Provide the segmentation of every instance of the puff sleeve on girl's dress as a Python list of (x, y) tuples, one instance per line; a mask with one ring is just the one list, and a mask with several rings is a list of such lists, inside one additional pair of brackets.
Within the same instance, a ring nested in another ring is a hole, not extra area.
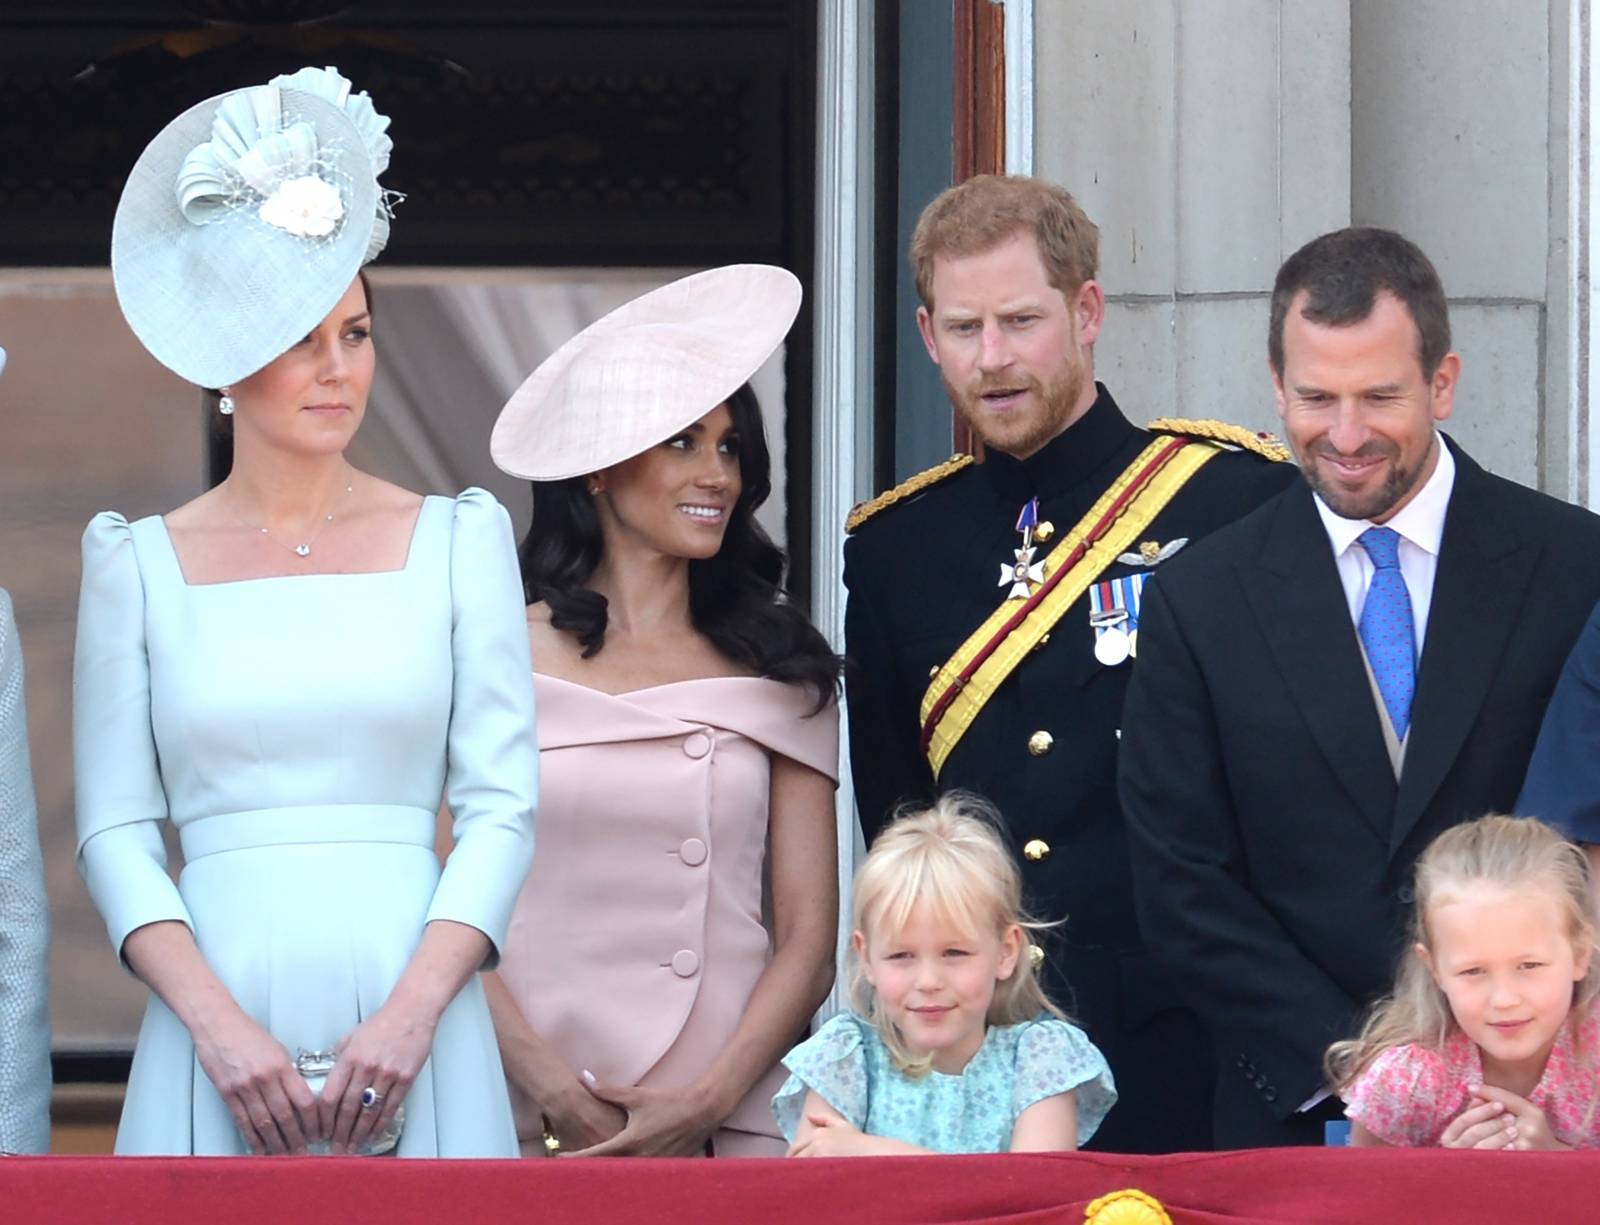
[(801, 1119), (808, 1090), (816, 1093), (853, 1126), (864, 1130), (869, 1106), (869, 1082), (861, 1031), (864, 1022), (846, 1012), (829, 1019), (815, 1034), (791, 1050), (782, 1063), (791, 1072), (773, 1099), (773, 1111), (786, 1139), (792, 1143)]
[(1461, 1044), (1452, 1042), (1440, 1051), (1417, 1044), (1406, 1044), (1383, 1050), (1345, 1091), (1346, 1115), (1388, 1145), (1407, 1147), (1436, 1146), (1449, 1123), (1471, 1103), (1466, 1088), (1474, 1077), (1454, 1048)]
[(1043, 1017), (1018, 1027), (1011, 1109), (1014, 1118), (1041, 1100), (1071, 1091), (1075, 1096), (1079, 1147), (1091, 1138), (1118, 1098), (1111, 1070), (1099, 1049), (1074, 1025), (1054, 1017)]

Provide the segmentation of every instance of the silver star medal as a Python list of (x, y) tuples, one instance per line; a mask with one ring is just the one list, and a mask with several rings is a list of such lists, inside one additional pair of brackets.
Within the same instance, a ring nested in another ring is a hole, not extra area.
[(999, 587), (1011, 586), (1007, 599), (1027, 599), (1032, 593), (1032, 585), (1043, 583), (1045, 567), (1044, 561), (1034, 562), (1033, 531), (1038, 522), (1039, 506), (1036, 496), (1023, 506), (1016, 522), (1016, 529), (1022, 534), (1022, 547), (1014, 550), (1014, 563), (1000, 563)]
[(1000, 563), (999, 586), (1011, 585), (1007, 599), (1026, 598), (1032, 594), (1032, 584), (1042, 583), (1044, 578), (1044, 563), (1032, 561), (1035, 550), (1031, 545), (1014, 550), (1015, 562), (1011, 565)]

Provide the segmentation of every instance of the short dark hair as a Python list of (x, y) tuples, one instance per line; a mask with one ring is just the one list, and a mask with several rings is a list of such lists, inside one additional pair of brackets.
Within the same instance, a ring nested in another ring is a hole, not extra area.
[(1269, 357), (1273, 370), (1281, 377), (1284, 366), (1284, 324), (1290, 308), (1303, 290), (1308, 295), (1301, 314), (1311, 322), (1338, 327), (1358, 323), (1370, 317), (1380, 292), (1390, 293), (1405, 306), (1418, 330), (1418, 356), (1424, 377), (1431, 378), (1451, 346), (1447, 301), (1438, 273), (1421, 249), (1397, 232), (1371, 227), (1351, 227), (1316, 237), (1289, 257), (1280, 268), (1273, 288), (1269, 327)]

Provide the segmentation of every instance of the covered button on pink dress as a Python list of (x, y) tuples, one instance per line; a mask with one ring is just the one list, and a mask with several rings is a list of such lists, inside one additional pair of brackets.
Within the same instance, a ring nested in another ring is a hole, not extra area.
[[(591, 1070), (603, 1083), (668, 1087), (689, 1083), (709, 1066), (734, 1031), (770, 955), (770, 940), (761, 918), (772, 754), (786, 756), (837, 780), (838, 714), (832, 704), (813, 716), (814, 695), (806, 688), (760, 678), (704, 678), (614, 695), (535, 673), (537, 724), (541, 755), (540, 853), (516, 903), (498, 969), (532, 1027), (574, 1068)], [(780, 1155), (785, 1148), (769, 1105), (785, 1074), (780, 1064), (758, 1083), (712, 1140), (719, 1155)], [(513, 1107), (525, 1146), (543, 1134), (538, 1109), (512, 1086)]]

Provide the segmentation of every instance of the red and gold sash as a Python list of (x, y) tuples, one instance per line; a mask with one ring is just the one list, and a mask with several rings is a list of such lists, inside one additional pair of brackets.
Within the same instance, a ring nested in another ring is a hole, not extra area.
[(937, 778), (951, 751), (997, 689), (1118, 555), (1130, 547), (1193, 474), (1223, 448), (1184, 437), (1158, 436), (1146, 447), (1045, 559), (1045, 579), (1028, 598), (1008, 599), (936, 670), (921, 702), (921, 745)]

